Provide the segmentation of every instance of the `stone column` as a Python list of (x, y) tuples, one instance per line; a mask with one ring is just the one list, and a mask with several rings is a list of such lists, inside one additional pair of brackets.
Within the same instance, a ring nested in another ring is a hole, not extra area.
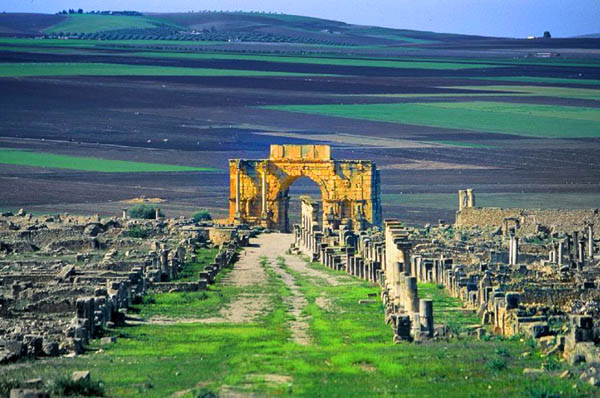
[(467, 206), (470, 207), (475, 207), (475, 198), (472, 189), (468, 189), (466, 190), (467, 200)]
[(564, 243), (561, 239), (558, 244), (557, 263), (560, 267), (562, 264), (563, 254), (564, 244)]
[(578, 261), (582, 264), (584, 263), (585, 259), (585, 241), (583, 237), (579, 240), (578, 245)]
[(467, 203), (466, 192), (465, 190), (459, 190), (458, 193), (459, 200), (458, 209), (460, 212), (463, 208), (467, 207)]
[(417, 278), (413, 276), (406, 276), (405, 283), (405, 291), (406, 295), (405, 306), (406, 310), (411, 313), (418, 313), (419, 309), (419, 303), (417, 285)]
[(236, 173), (236, 214), (239, 218), (240, 210), (240, 189), (241, 179), (240, 170), (238, 166), (238, 169)]
[(127, 213), (128, 209), (127, 208), (123, 208), (122, 211), (122, 218), (123, 220), (127, 220), (128, 216), (127, 218)]
[(518, 261), (518, 250), (519, 250), (518, 246), (519, 238), (513, 235), (512, 240), (512, 251), (510, 261), (511, 259), (510, 264), (513, 265), (517, 265)]
[(158, 208), (155, 208), (155, 219), (158, 220), (160, 219), (160, 208), (156, 207)]
[(578, 246), (579, 239), (579, 235), (577, 231), (574, 231), (573, 234), (573, 254), (575, 259), (578, 260), (579, 258), (579, 244)]
[(262, 208), (261, 217), (265, 217), (267, 213), (266, 202), (266, 193), (267, 189), (266, 174), (266, 170), (262, 170), (262, 198), (261, 196), (262, 203)]
[(433, 304), (432, 300), (426, 299), (420, 299), (420, 318), (421, 326), (425, 331), (425, 335), (428, 337), (433, 337), (434, 328), (433, 311)]
[(594, 245), (593, 228), (593, 224), (589, 224), (591, 225), (588, 225), (588, 256), (592, 261), (594, 254)]

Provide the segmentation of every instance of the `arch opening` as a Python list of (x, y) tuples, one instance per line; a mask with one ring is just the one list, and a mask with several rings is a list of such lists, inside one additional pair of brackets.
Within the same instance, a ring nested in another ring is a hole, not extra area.
[(313, 203), (317, 213), (316, 218), (318, 225), (318, 229), (322, 231), (323, 221), (323, 200), (321, 187), (313, 180), (306, 176), (292, 178), (284, 190), (288, 198), (288, 207), (287, 212), (284, 212), (283, 217), (287, 216), (288, 224), (290, 227), (295, 224), (302, 224), (302, 199), (310, 198)]

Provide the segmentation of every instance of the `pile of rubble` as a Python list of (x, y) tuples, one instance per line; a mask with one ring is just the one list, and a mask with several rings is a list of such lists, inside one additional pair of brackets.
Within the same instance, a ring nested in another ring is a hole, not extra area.
[[(24, 356), (54, 356), (81, 353), (90, 339), (102, 330), (125, 322), (128, 308), (139, 301), (149, 289), (161, 291), (194, 290), (205, 289), (219, 271), (234, 261), (237, 247), (246, 245), (252, 232), (244, 227), (221, 227), (208, 224), (199, 225), (188, 219), (167, 219), (159, 217), (154, 220), (128, 219), (125, 211), (122, 218), (78, 217), (65, 214), (36, 217), (21, 211), (15, 215), (6, 212), (0, 216), (0, 363), (6, 363)], [(177, 276), (186, 262), (196, 262), (195, 252), (198, 248), (220, 247), (213, 263), (206, 267), (195, 282), (177, 282)]]

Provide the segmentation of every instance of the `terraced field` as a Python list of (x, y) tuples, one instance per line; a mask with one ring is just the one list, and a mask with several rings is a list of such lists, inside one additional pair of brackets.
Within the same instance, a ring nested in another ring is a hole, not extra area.
[[(515, 40), (372, 28), (295, 16), (242, 14), (197, 13), (130, 17), (97, 15), (34, 17), (36, 29), (44, 30), (80, 24), (88, 39), (45, 39), (0, 37), (0, 147), (0, 184), (4, 209), (27, 207), (32, 211), (113, 214), (119, 211), (120, 201), (142, 196), (164, 198), (164, 209), (169, 215), (189, 214), (199, 207), (208, 208), (214, 216), (225, 216), (228, 191), (228, 158), (265, 158), (271, 143), (320, 143), (332, 145), (334, 157), (372, 159), (381, 167), (384, 216), (398, 217), (410, 222), (435, 222), (439, 219), (454, 220), (456, 190), (472, 187), (485, 203), (501, 194), (513, 199), (488, 202), (504, 205), (549, 206), (568, 202), (577, 207), (598, 207), (600, 194), (600, 138), (599, 71), (600, 59), (593, 48), (598, 39)], [(153, 37), (150, 33), (173, 26), (212, 32), (214, 24), (218, 40), (197, 36)], [(294, 198), (303, 193), (319, 196), (317, 188), (301, 180), (290, 188)], [(18, 18), (0, 17), (0, 30), (27, 30)], [(155, 164), (157, 169), (128, 165), (118, 173), (109, 172), (109, 161)], [(262, 39), (278, 37), (283, 41), (265, 43), (242, 40), (260, 32)], [(541, 50), (562, 55), (554, 58), (535, 58)], [(108, 34), (114, 39), (99, 40), (88, 38)], [(292, 214), (299, 203), (292, 199)]]

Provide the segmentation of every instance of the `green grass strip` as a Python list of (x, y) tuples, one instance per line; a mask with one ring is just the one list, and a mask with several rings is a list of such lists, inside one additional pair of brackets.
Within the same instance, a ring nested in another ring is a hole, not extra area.
[(316, 74), (279, 72), (247, 70), (221, 69), (177, 67), (142, 65), (116, 64), (102, 63), (4, 63), (0, 65), (0, 77), (52, 76), (70, 76), (75, 75), (98, 76), (316, 76)]
[(167, 25), (174, 28), (184, 28), (170, 22), (156, 19), (145, 16), (99, 15), (101, 14), (83, 14), (79, 15), (69, 15), (67, 19), (44, 30), (48, 33), (68, 32), (73, 33), (94, 33), (114, 30), (127, 29), (137, 29), (154, 28), (161, 25)]
[(24, 166), (48, 168), (68, 169), (75, 170), (99, 172), (121, 173), (130, 172), (171, 172), (194, 171), (212, 172), (219, 171), (218, 169), (206, 167), (194, 167), (175, 165), (105, 159), (93, 157), (83, 157), (64, 155), (60, 155), (42, 152), (31, 152), (23, 150), (11, 148), (0, 148), (0, 163)]
[(559, 87), (537, 86), (522, 86), (508, 85), (504, 86), (498, 85), (494, 85), (490, 86), (467, 86), (445, 87), (448, 88), (470, 90), (503, 91), (520, 93), (526, 95), (561, 98), (569, 98), (595, 100), (600, 100), (600, 89), (582, 88)]
[(270, 106), (264, 108), (269, 109), (331, 116), (446, 128), (547, 138), (600, 137), (600, 108), (593, 108), (494, 102), (474, 101), (470, 102), (409, 103), (399, 104), (362, 104), (340, 105), (298, 105)]
[(470, 77), (469, 79), (481, 80), (498, 81), (521, 82), (544, 83), (572, 84), (589, 85), (600, 85), (600, 80), (587, 79), (583, 79), (559, 78), (543, 77), (521, 76), (505, 76), (497, 77)]
[(483, 144), (469, 142), (465, 141), (445, 140), (434, 140), (428, 141), (430, 140), (424, 142), (428, 142), (457, 147), (471, 148), (475, 148), (486, 149), (493, 148), (494, 146)]
[(18, 38), (0, 37), (0, 50), (5, 46), (49, 47), (65, 47), (69, 48), (74, 47), (84, 48), (91, 47), (96, 47), (100, 48), (104, 47), (133, 46), (137, 45), (142, 46), (150, 45), (155, 46), (157, 45), (188, 46), (192, 47), (228, 43), (225, 41), (196, 41), (176, 40), (156, 39), (158, 40), (137, 39), (115, 40), (111, 39), (107, 40), (93, 39), (46, 39)]
[(149, 57), (170, 58), (201, 59), (217, 59), (240, 60), (247, 60), (269, 62), (324, 65), (392, 68), (409, 69), (453, 70), (484, 68), (492, 68), (498, 67), (490, 64), (479, 64), (439, 62), (404, 60), (388, 60), (335, 57), (314, 57), (292, 56), (252, 55), (236, 54), (204, 53), (149, 52), (138, 52), (133, 55)]

